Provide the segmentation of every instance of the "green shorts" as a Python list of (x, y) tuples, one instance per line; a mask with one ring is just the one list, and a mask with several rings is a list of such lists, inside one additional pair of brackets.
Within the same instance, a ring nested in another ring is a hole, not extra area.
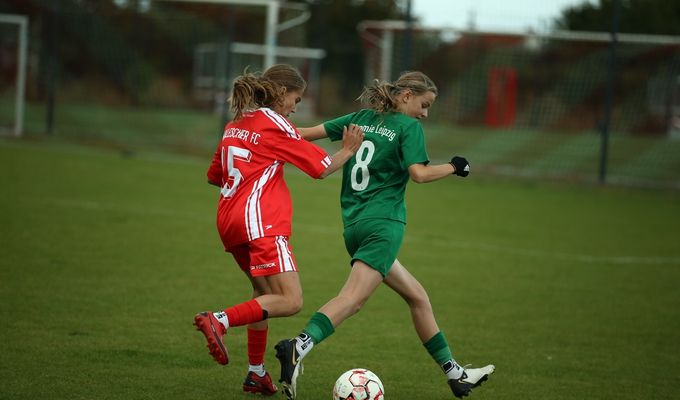
[(351, 258), (351, 265), (354, 261), (359, 260), (381, 273), (383, 277), (387, 276), (392, 265), (396, 259), (399, 250), (403, 240), (405, 224), (400, 221), (385, 219), (364, 219), (345, 227), (343, 234), (346, 248)]

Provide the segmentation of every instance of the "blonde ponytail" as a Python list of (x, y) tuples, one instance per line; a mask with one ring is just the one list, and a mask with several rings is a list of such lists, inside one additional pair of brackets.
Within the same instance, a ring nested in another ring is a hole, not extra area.
[(236, 78), (233, 83), (232, 95), (229, 99), (230, 109), (234, 115), (234, 120), (240, 119), (246, 111), (264, 107), (271, 107), (275, 105), (281, 105), (286, 92), (295, 90), (304, 91), (306, 87), (306, 82), (299, 72), (292, 66), (285, 64), (278, 64), (271, 67), (263, 73), (252, 73), (245, 69), (243, 74)]
[(370, 85), (365, 88), (357, 100), (371, 108), (379, 112), (388, 112), (396, 109), (397, 105), (397, 96), (405, 90), (411, 90), (415, 95), (419, 95), (429, 92), (433, 92), (437, 96), (438, 90), (435, 84), (428, 76), (421, 72), (417, 71), (404, 72), (394, 83), (376, 80)]

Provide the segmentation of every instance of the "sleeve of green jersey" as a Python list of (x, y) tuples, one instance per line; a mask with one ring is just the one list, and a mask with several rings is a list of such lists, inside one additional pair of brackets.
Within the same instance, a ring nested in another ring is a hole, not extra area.
[(419, 122), (416, 122), (405, 129), (401, 136), (401, 149), (405, 166), (408, 168), (411, 164), (421, 163), (427, 165), (429, 162), (429, 157), (427, 153), (425, 142), (423, 129)]
[(351, 113), (325, 122), (324, 127), (327, 135), (331, 141), (341, 140), (343, 135), (343, 128), (349, 125), (356, 113)]

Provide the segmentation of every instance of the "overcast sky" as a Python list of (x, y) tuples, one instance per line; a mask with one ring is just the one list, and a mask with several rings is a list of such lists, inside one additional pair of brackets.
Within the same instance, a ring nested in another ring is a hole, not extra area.
[(467, 28), (472, 20), (478, 30), (526, 31), (529, 27), (539, 31), (547, 29), (552, 20), (560, 15), (561, 10), (568, 6), (577, 5), (587, 1), (594, 3), (596, 0), (412, 0), (413, 15), (419, 18), (424, 25), (437, 27), (442, 26), (458, 28)]

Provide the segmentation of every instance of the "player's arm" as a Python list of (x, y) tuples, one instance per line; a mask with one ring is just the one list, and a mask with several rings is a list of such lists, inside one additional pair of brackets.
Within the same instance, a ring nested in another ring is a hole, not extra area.
[(304, 140), (300, 140), (301, 135), (296, 137), (289, 135), (278, 135), (280, 141), (272, 148), (276, 158), (291, 163), (300, 169), (308, 175), (316, 179), (322, 179), (339, 169), (356, 153), (361, 145), (364, 137), (362, 130), (358, 125), (350, 124), (342, 129), (342, 136), (338, 136), (338, 140), (342, 138), (343, 147), (332, 156), (330, 156), (321, 148), (315, 144)]
[(221, 145), (218, 145), (216, 152), (206, 174), (209, 184), (214, 185), (220, 187), (222, 186), (222, 178), (221, 153)]
[(425, 183), (434, 181), (445, 177), (449, 175), (454, 174), (458, 176), (465, 177), (469, 174), (470, 169), (468, 161), (464, 157), (454, 156), (449, 163), (434, 165), (427, 165), (420, 163), (411, 164), (408, 168), (409, 174), (412, 180), (417, 183)]
[(311, 127), (306, 128), (302, 128), (298, 127), (298, 131), (303, 138), (308, 141), (312, 141), (328, 137), (324, 124), (319, 124), (319, 125)]
[(297, 128), (300, 134), (306, 141), (312, 141), (325, 138), (329, 138), (333, 141), (339, 140), (342, 138), (341, 134), (344, 134), (344, 127), (352, 125), (352, 121), (356, 114), (357, 113), (349, 113), (351, 114), (344, 115), (315, 126), (306, 128)]
[[(339, 169), (356, 153), (364, 139), (364, 134), (362, 129), (358, 125), (350, 124), (348, 128), (346, 125), (343, 129), (343, 139), (342, 137), (343, 147), (332, 156), (330, 165), (322, 173), (319, 177), (321, 180)], [(325, 136), (325, 128), (321, 125), (320, 125), (323, 129), (324, 134)]]

